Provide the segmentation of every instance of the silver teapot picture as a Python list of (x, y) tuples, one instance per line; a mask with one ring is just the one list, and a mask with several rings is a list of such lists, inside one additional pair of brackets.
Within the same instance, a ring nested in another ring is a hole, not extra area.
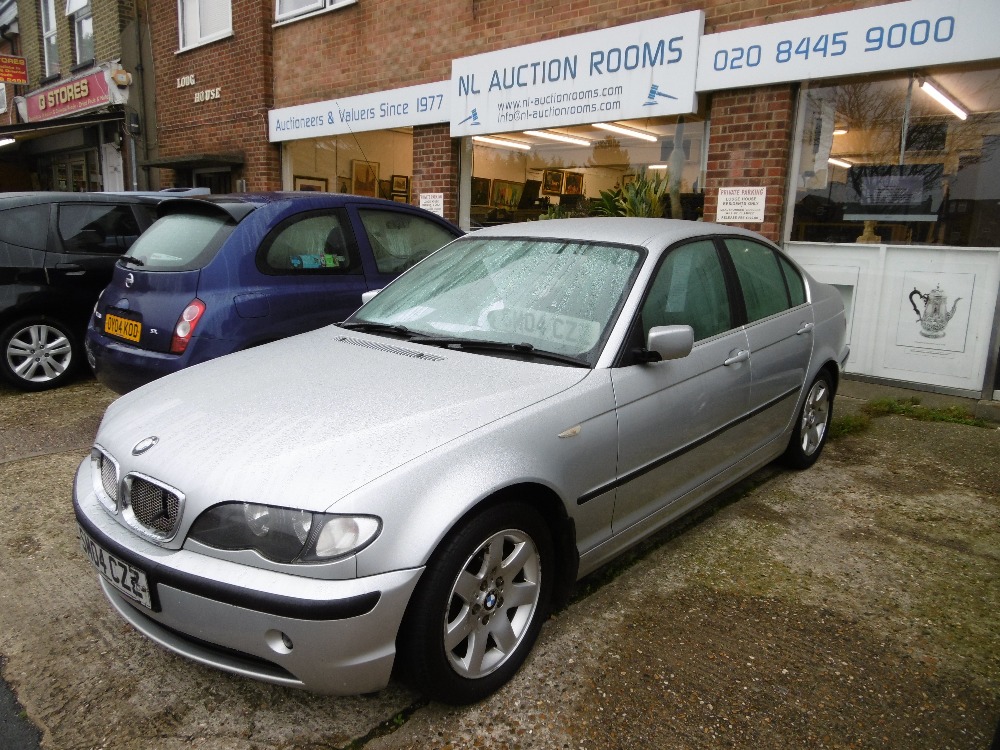
[[(945, 336), (945, 328), (954, 315), (960, 298), (956, 298), (950, 311), (947, 308), (947, 297), (941, 289), (937, 284), (934, 289), (925, 295), (916, 288), (909, 294), (909, 299), (920, 325), (920, 335), (929, 338), (941, 338)], [(924, 302), (923, 312), (919, 309), (913, 298), (918, 297)]]

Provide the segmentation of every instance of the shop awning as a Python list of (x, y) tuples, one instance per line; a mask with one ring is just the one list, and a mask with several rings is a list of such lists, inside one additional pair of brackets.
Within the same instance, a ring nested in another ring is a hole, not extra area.
[(106, 112), (93, 112), (83, 115), (71, 117), (64, 117), (46, 121), (22, 123), (6, 126), (0, 126), (0, 138), (13, 138), (17, 141), (26, 141), (78, 128), (107, 122), (124, 120), (124, 112), (118, 111)]
[(244, 155), (237, 153), (227, 154), (193, 154), (154, 158), (140, 162), (140, 166), (174, 169), (196, 169), (220, 167), (242, 166), (245, 162)]

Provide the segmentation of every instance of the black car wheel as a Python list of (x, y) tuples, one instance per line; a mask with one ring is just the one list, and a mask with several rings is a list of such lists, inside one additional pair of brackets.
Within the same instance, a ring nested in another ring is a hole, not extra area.
[(400, 635), (400, 658), (413, 685), (429, 697), (452, 705), (477, 702), (497, 690), (515, 674), (531, 650), (548, 611), (554, 579), (552, 542), (548, 527), (535, 509), (523, 504), (507, 503), (489, 508), (475, 516), (446, 541), (430, 563), (418, 587)]
[(804, 469), (813, 465), (819, 457), (825, 444), (829, 427), (833, 412), (833, 392), (829, 375), (822, 371), (810, 387), (798, 417), (797, 423), (784, 456), (785, 463), (793, 468)]
[(27, 391), (38, 391), (56, 387), (67, 381), (80, 360), (80, 349), (77, 337), (68, 327), (59, 321), (43, 316), (21, 318), (0, 331), (0, 374), (15, 387)]

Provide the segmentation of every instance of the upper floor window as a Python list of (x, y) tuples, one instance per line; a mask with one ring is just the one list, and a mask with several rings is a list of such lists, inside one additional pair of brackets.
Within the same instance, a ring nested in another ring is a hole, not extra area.
[(66, 16), (72, 18), (74, 33), (75, 59), (76, 65), (95, 59), (95, 48), (94, 44), (92, 6), (89, 0), (66, 0)]
[(42, 21), (44, 67), (44, 73), (46, 77), (59, 73), (59, 56), (57, 40), (57, 32), (55, 6), (55, 0), (41, 0), (40, 8)]
[(358, 0), (276, 0), (276, 7), (275, 18), (276, 22), (286, 21), (296, 17), (329, 9), (333, 9), (353, 4)]
[(180, 49), (187, 49), (225, 37), (232, 33), (232, 16), (230, 0), (178, 0), (179, 26), (179, 37)]

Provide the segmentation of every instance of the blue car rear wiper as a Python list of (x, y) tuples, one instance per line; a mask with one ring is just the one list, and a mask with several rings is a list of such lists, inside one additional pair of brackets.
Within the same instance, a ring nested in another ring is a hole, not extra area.
[(138, 266), (143, 266), (145, 262), (140, 259), (133, 256), (122, 255), (119, 260), (124, 264), (132, 263)]

